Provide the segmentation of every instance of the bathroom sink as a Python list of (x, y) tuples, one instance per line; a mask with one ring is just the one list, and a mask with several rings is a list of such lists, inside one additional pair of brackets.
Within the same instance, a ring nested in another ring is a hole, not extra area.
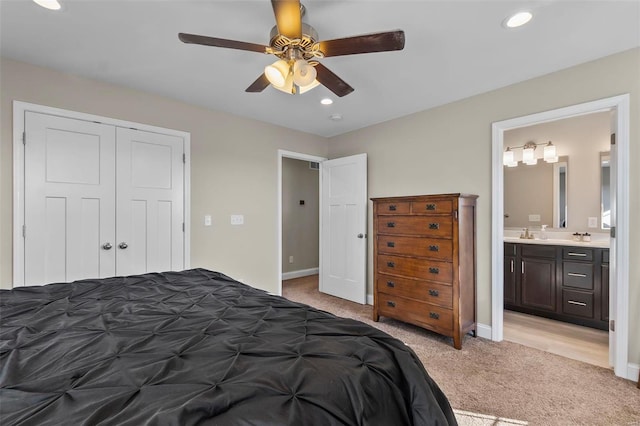
[(593, 240), (588, 242), (580, 241), (575, 241), (572, 239), (555, 239), (551, 238), (543, 240), (537, 238), (531, 239), (524, 239), (517, 237), (511, 237), (505, 236), (503, 240), (509, 243), (534, 244), (545, 245), (581, 246), (604, 248), (609, 248), (609, 240)]

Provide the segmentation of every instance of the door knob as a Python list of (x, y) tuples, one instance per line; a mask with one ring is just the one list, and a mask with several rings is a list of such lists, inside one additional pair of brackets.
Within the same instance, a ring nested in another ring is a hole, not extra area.
[(129, 245), (125, 242), (121, 242), (119, 245), (119, 248), (122, 249), (126, 249), (128, 246)]
[(362, 233), (359, 233), (357, 236), (357, 238), (361, 239), (365, 237), (366, 236)]
[(102, 247), (105, 250), (110, 250), (112, 248), (112, 244), (109, 242), (107, 242), (103, 244)]

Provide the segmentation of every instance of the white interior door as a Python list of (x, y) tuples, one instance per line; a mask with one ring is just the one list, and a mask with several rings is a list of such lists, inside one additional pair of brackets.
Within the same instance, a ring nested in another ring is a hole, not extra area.
[(85, 278), (95, 278), (111, 276), (115, 273), (115, 250), (109, 248), (109, 244), (113, 245), (115, 234), (115, 188), (114, 184), (115, 162), (115, 128), (108, 125), (32, 112), (25, 112), (24, 179), (25, 183), (24, 254), (24, 285), (39, 285), (54, 282), (65, 282)]
[(116, 246), (118, 275), (129, 275), (155, 271), (180, 270), (184, 268), (184, 159), (184, 140), (180, 137), (124, 128), (117, 128), (117, 231)]
[[(610, 188), (609, 192), (610, 196), (610, 225), (613, 230), (617, 224), (616, 214), (617, 172), (617, 147), (615, 139), (615, 132), (611, 136), (609, 160), (610, 168)], [(611, 233), (609, 275), (609, 284), (610, 288), (609, 297), (609, 319), (611, 325), (611, 319), (615, 322), (617, 310), (617, 297), (618, 299), (617, 288), (616, 272), (617, 264), (617, 254), (615, 240), (615, 231)], [(617, 345), (615, 328), (610, 326), (609, 329), (609, 363), (612, 367), (616, 365), (616, 349)], [(615, 119), (611, 120), (615, 123)]]
[(329, 160), (321, 162), (321, 228), (320, 291), (332, 295), (359, 303), (366, 303), (367, 197), (367, 157), (365, 153), (353, 156)]

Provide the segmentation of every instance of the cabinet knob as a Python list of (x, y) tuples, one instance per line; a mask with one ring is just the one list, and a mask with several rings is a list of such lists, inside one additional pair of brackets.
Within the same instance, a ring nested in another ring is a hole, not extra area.
[(113, 247), (111, 243), (109, 242), (107, 242), (102, 245), (102, 249), (106, 250), (110, 250)]

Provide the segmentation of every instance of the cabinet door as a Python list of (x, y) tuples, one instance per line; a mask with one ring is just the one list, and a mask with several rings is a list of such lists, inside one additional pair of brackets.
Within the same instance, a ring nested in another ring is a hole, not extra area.
[(516, 305), (516, 258), (513, 256), (505, 256), (504, 261), (504, 304)]
[(605, 321), (609, 321), (609, 264), (601, 264), (601, 296), (600, 300), (601, 304), (601, 320)]
[(556, 265), (555, 260), (548, 259), (530, 258), (522, 257), (521, 264), (521, 305), (526, 307), (554, 311), (556, 310)]

